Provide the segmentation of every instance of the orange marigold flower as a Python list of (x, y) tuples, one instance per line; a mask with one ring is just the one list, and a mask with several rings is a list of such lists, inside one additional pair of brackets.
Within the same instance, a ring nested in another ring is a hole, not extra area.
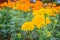
[(30, 5), (21, 4), (17, 4), (16, 6), (18, 10), (27, 11), (28, 11), (30, 7), (28, 6)]
[(56, 7), (56, 4), (51, 5), (54, 7)]
[(7, 2), (3, 2), (5, 3), (0, 4), (0, 6), (3, 6), (1, 7), (7, 6)]
[(15, 5), (15, 3), (13, 2), (8, 2), (7, 6), (10, 7), (14, 7)]
[(56, 13), (58, 13), (58, 9), (59, 8), (55, 7), (51, 9), (53, 10), (52, 11)]
[(36, 3), (31, 3), (31, 7), (33, 10), (37, 10), (41, 8), (42, 8), (43, 3), (39, 1), (36, 1)]

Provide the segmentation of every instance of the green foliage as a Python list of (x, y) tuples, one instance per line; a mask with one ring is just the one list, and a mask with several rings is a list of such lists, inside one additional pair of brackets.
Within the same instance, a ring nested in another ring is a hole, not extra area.
[[(20, 11), (16, 10), (14, 10), (10, 8), (5, 7), (5, 9), (4, 7), (1, 11), (0, 9), (0, 34), (4, 35), (4, 38), (9, 36), (9, 34), (11, 38), (12, 37), (15, 35), (13, 34), (17, 35), (15, 34), (20, 32), (20, 28), (23, 22), (28, 20), (27, 17), (27, 13), (25, 12)], [(7, 34), (8, 34), (8, 35), (7, 36)]]
[[(60, 21), (59, 17), (60, 19), (60, 14), (57, 14), (56, 17), (50, 17), (49, 15), (50, 20), (51, 18), (52, 23), (47, 25), (48, 26), (44, 26), (46, 27), (41, 29), (36, 29), (30, 32), (25, 31), (27, 32), (21, 31), (21, 25), (26, 21), (30, 21), (33, 17), (32, 13), (31, 15), (32, 12), (25, 12), (18, 10), (16, 10), (6, 7), (0, 10), (0, 39), (2, 36), (2, 40), (9, 40), (9, 39), (13, 40), (60, 40)], [(49, 36), (48, 37), (47, 32), (51, 32), (51, 35)], [(21, 35), (20, 36), (20, 34), (21, 34)], [(8, 38), (8, 39), (7, 39), (7, 38)]]

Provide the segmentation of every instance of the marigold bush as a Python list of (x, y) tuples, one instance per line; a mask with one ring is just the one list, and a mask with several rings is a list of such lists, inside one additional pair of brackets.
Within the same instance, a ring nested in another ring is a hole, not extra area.
[(36, 2), (32, 3), (31, 2), (30, 0), (14, 0), (13, 2), (10, 0), (7, 1), (9, 2), (5, 2), (1, 4), (0, 5), (0, 40), (60, 40), (60, 6), (57, 6), (56, 3), (44, 3), (38, 0)]

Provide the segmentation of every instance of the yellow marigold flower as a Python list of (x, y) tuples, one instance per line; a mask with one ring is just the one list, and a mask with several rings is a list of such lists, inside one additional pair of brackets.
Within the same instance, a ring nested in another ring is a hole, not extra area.
[(53, 10), (51, 11), (58, 13), (58, 9), (55, 7), (51, 9)]
[(28, 31), (30, 31), (34, 30), (34, 24), (31, 22), (27, 22), (23, 23), (21, 30)]
[(44, 13), (45, 13), (49, 15), (53, 13), (54, 12), (50, 9), (45, 9)]
[(32, 23), (38, 27), (36, 28), (41, 28), (44, 24), (44, 15), (37, 15), (32, 19)]
[(42, 15), (43, 14), (44, 15), (45, 8), (40, 8), (42, 9), (36, 10), (33, 11), (33, 15)]

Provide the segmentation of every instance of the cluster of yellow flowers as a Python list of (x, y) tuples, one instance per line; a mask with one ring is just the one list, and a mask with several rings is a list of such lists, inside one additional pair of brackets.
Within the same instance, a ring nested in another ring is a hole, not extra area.
[(33, 15), (42, 15), (46, 14), (52, 16), (56, 16), (56, 13), (58, 13), (58, 10), (55, 8), (49, 8), (51, 9), (46, 8), (42, 8), (38, 10), (33, 10)]
[(47, 16), (45, 20), (45, 18), (44, 15), (36, 15), (32, 20), (33, 23), (35, 23), (33, 24), (37, 26), (37, 28), (40, 28), (45, 25), (50, 23), (51, 22)]
[(34, 24), (37, 28), (41, 28), (46, 25), (52, 22), (50, 20), (47, 16), (46, 18), (46, 22), (44, 16), (45, 15), (38, 15), (34, 17), (31, 22), (24, 22), (22, 26), (21, 30), (28, 31), (26, 30), (30, 31), (34, 30), (35, 26), (34, 28)]
[(30, 31), (34, 30), (35, 26), (37, 27), (35, 28), (41, 28), (46, 26), (44, 25), (46, 25), (52, 22), (51, 21), (49, 18), (50, 17), (45, 17), (45, 14), (49, 14), (49, 15), (54, 12), (50, 9), (49, 9), (42, 8), (38, 10), (34, 10), (32, 14), (33, 14), (34, 17), (32, 18), (31, 22), (27, 22), (23, 23), (22, 28), (21, 29), (25, 31), (29, 30)]
[[(35, 27), (34, 26), (36, 26), (36, 28), (41, 28), (48, 24), (51, 23), (51, 21), (50, 18), (48, 16), (52, 16), (55, 17), (58, 12), (57, 8), (52, 7), (52, 8), (40, 8), (39, 10), (33, 10), (33, 13), (32, 13), (34, 17), (33, 17), (33, 19), (31, 20), (31, 22), (26, 22), (22, 25), (22, 28), (21, 28), (22, 30), (29, 30), (29, 31), (34, 30)], [(48, 15), (47, 17), (46, 15)], [(45, 15), (46, 14), (46, 15)]]

